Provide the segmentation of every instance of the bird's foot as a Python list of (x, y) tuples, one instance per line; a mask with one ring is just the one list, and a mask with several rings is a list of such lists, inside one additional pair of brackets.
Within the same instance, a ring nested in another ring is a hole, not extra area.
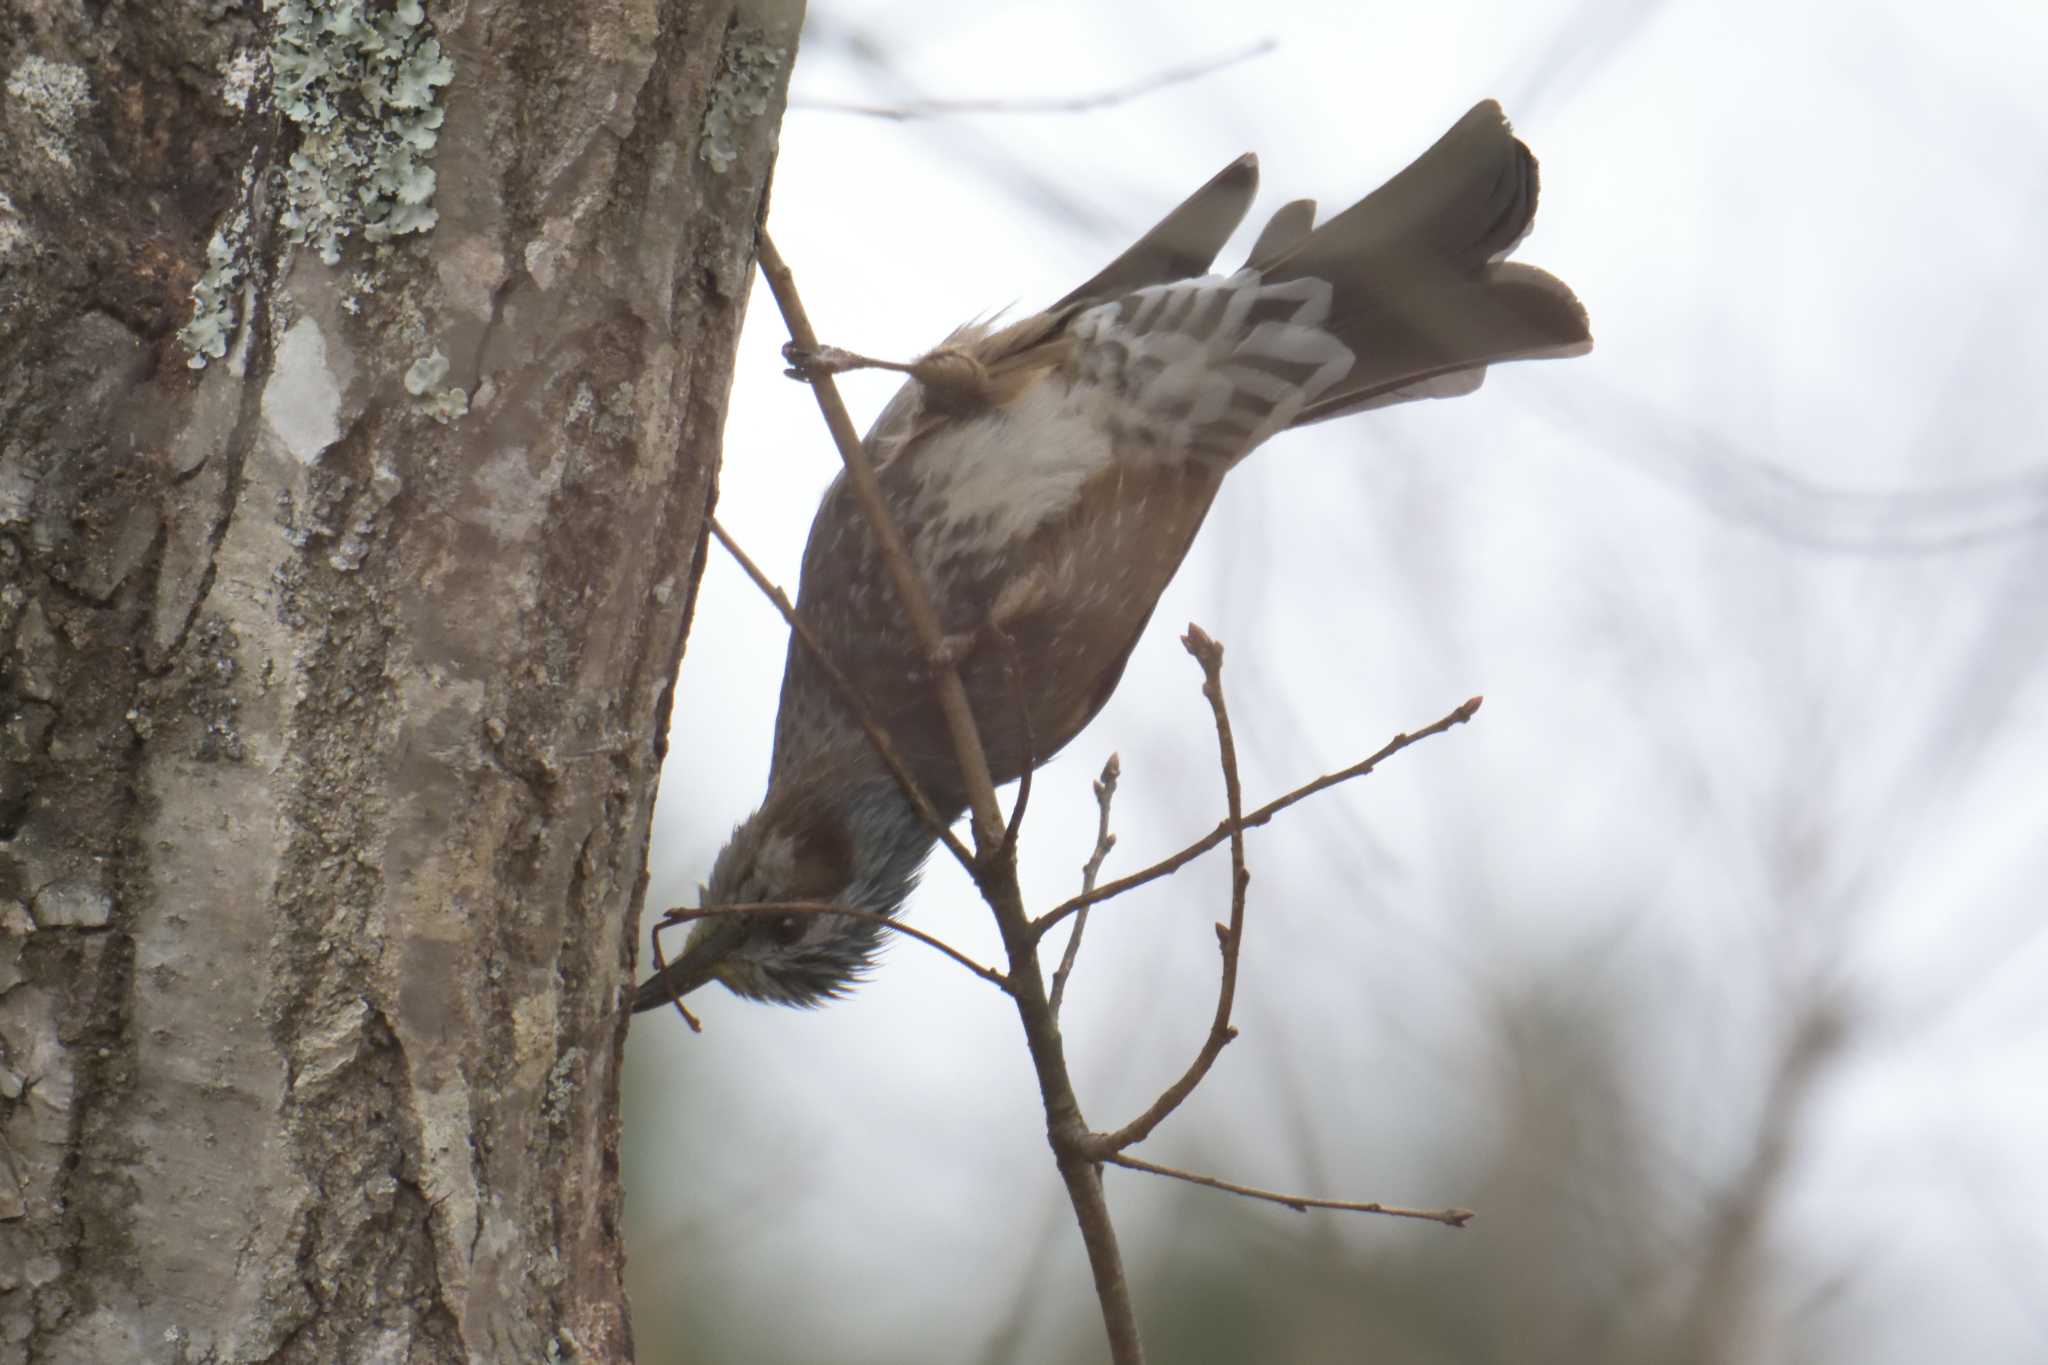
[(786, 376), (806, 383), (860, 369), (880, 369), (909, 375), (921, 384), (930, 403), (947, 412), (978, 411), (994, 401), (987, 368), (966, 350), (942, 347), (909, 363), (875, 358), (827, 344), (808, 349), (790, 341), (781, 350), (787, 365)]
[(783, 345), (782, 354), (788, 366), (785, 372), (788, 377), (806, 383), (858, 369), (883, 369), (906, 372), (912, 368), (904, 364), (867, 357), (836, 346), (823, 345), (813, 348), (803, 347), (792, 341)]

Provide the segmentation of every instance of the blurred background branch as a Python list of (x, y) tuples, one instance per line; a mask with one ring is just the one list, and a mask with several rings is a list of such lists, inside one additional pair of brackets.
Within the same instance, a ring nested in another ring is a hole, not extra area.
[(798, 101), (796, 106), (824, 112), (858, 115), (900, 122), (975, 114), (1071, 114), (1097, 111), (1176, 85), (1200, 79), (1222, 69), (1271, 53), (1276, 43), (1270, 37), (1216, 58), (1173, 66), (1144, 79), (1097, 92), (1064, 97), (1027, 96), (970, 98), (925, 98), (887, 105), (865, 104), (824, 99)]

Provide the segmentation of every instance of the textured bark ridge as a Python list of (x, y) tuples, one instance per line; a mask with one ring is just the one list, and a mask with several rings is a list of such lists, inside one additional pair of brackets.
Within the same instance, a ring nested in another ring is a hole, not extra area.
[(672, 684), (695, 593), (729, 375), (801, 5), (557, 0), (265, 0), (261, 6), (86, 7), (26, 0), (0, 30), (0, 1362), (627, 1359), (617, 1212), (618, 1055), (649, 821)]

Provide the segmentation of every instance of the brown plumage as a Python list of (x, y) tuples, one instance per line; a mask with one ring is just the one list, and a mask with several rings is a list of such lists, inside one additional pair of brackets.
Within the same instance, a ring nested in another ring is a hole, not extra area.
[[(865, 440), (879, 483), (948, 633), (965, 649), (960, 669), (998, 783), (1052, 757), (1100, 711), (1230, 467), (1277, 431), (1407, 399), (1471, 392), (1492, 362), (1580, 354), (1591, 345), (1583, 308), (1558, 279), (1502, 259), (1531, 227), (1537, 200), (1537, 165), (1491, 101), (1478, 105), (1405, 171), (1318, 228), (1310, 200), (1284, 205), (1261, 233), (1244, 268), (1226, 277), (1204, 273), (1249, 206), (1257, 180), (1252, 156), (1232, 163), (1096, 276), (1045, 311), (1001, 327), (964, 327), (924, 359)], [(766, 799), (716, 860), (706, 904), (822, 899), (893, 914), (933, 843), (806, 651), (791, 643)], [(804, 555), (798, 610), (890, 735), (926, 797), (951, 819), (966, 797), (906, 619), (843, 477), (825, 493)], [(640, 988), (634, 1008), (650, 1008), (715, 977), (745, 996), (812, 1005), (844, 991), (871, 962), (882, 931), (870, 923), (830, 916), (715, 918), (699, 922), (682, 957)]]

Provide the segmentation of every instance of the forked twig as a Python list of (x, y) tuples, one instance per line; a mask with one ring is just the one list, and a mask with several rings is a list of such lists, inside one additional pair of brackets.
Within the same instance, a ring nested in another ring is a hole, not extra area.
[(1109, 1163), (1253, 1199), (1280, 1204), (1300, 1212), (1316, 1209), (1358, 1212), (1438, 1222), (1453, 1228), (1464, 1228), (1474, 1216), (1472, 1211), (1459, 1208), (1429, 1210), (1390, 1205), (1377, 1202), (1341, 1201), (1265, 1190), (1150, 1162), (1124, 1153), (1114, 1153), (1103, 1158)]
[[(1098, 833), (1094, 849), (1082, 868), (1082, 890), (1084, 895), (1094, 887), (1104, 861), (1117, 841), (1109, 826), (1112, 803), (1120, 775), (1120, 757), (1113, 752), (1105, 764), (1100, 777), (1091, 785), (1098, 807)], [(1085, 906), (1077, 915), (1052, 980), (1049, 1002), (1050, 1011), (1057, 1017), (1062, 1006), (1066, 986), (1075, 964), (1087, 920)]]
[(1102, 1157), (1117, 1153), (1144, 1139), (1189, 1096), (1202, 1081), (1225, 1046), (1239, 1035), (1231, 1023), (1249, 877), (1245, 862), (1241, 786), (1233, 735), (1221, 684), (1223, 647), (1192, 623), (1181, 641), (1203, 670), (1203, 696), (1209, 701), (1215, 724), (1229, 817), (1232, 872), (1229, 924), (1216, 926), (1222, 963), (1217, 1001), (1208, 1033), (1191, 1064), (1145, 1111), (1118, 1130), (1093, 1135), (1091, 1148)]
[(1483, 703), (1483, 697), (1475, 696), (1423, 729), (1398, 735), (1369, 757), (1344, 769), (1323, 775), (1250, 812), (1237, 821), (1223, 820), (1215, 829), (1170, 856), (1139, 871), (1067, 900), (1034, 920), (1033, 929), (1041, 934), (1084, 908), (1121, 895), (1174, 872), (1237, 833), (1266, 824), (1281, 811), (1328, 788), (1372, 773), (1379, 764), (1407, 747), (1471, 720)]
[[(829, 373), (811, 375), (811, 387), (845, 465), (849, 487), (876, 538), (881, 556), (930, 670), (935, 697), (946, 722), (972, 815), (976, 858), (970, 871), (998, 926), (1010, 967), (1006, 978), (1032, 1058), (1047, 1122), (1047, 1134), (1086, 1249), (1113, 1362), (1134, 1365), (1144, 1357), (1131, 1295), (1097, 1163), (1086, 1156), (1090, 1135), (1073, 1086), (1056, 1020), (1050, 1012), (1036, 952), (1038, 942), (1017, 881), (1015, 856), (996, 797), (989, 763), (955, 659), (949, 654), (940, 622), (891, 517), (875, 475)], [(758, 237), (759, 262), (797, 348), (815, 354), (819, 343), (798, 298), (793, 277), (765, 230)]]
[[(1114, 840), (1107, 827), (1117, 768), (1113, 757), (1096, 789), (1099, 813), (1097, 847), (1084, 869), (1082, 894), (1034, 921), (1024, 908), (1016, 877), (1015, 838), (1029, 786), (1020, 787), (1018, 808), (1004, 821), (967, 693), (929, 596), (922, 585), (828, 371), (824, 366), (805, 373), (847, 468), (848, 485), (870, 527), (921, 650), (955, 751), (973, 819), (974, 853), (945, 831), (948, 847), (966, 864), (1001, 931), (1009, 966), (1007, 974), (975, 962), (943, 941), (885, 915), (817, 901), (672, 910), (657, 927), (656, 961), (660, 928), (717, 914), (830, 913), (871, 920), (927, 944), (1013, 996), (1042, 1092), (1048, 1135), (1088, 1253), (1113, 1359), (1121, 1363), (1143, 1359), (1130, 1295), (1102, 1187), (1100, 1166), (1108, 1162), (1298, 1209), (1316, 1207), (1431, 1219), (1459, 1227), (1472, 1215), (1462, 1209), (1427, 1211), (1266, 1191), (1147, 1162), (1124, 1151), (1153, 1131), (1200, 1084), (1237, 1031), (1231, 1024), (1249, 880), (1245, 862), (1245, 832), (1313, 793), (1364, 774), (1404, 747), (1470, 719), (1481, 703), (1477, 696), (1426, 729), (1398, 737), (1359, 765), (1328, 774), (1246, 815), (1231, 724), (1220, 683), (1223, 648), (1192, 624), (1182, 642), (1200, 665), (1216, 726), (1228, 815), (1214, 832), (1158, 864), (1102, 888), (1095, 880)], [(1078, 918), (1048, 995), (1036, 949), (1048, 928), (1096, 903), (1172, 872), (1227, 839), (1231, 845), (1232, 887), (1229, 920), (1217, 928), (1222, 963), (1215, 1014), (1196, 1057), (1143, 1113), (1114, 1133), (1091, 1133), (1084, 1122), (1065, 1059), (1056, 1016), (1078, 949), (1083, 921)], [(713, 531), (783, 613), (803, 646), (819, 659), (922, 815), (929, 810), (888, 741), (788, 604), (714, 522)], [(759, 243), (761, 265), (798, 349), (815, 355), (819, 349), (787, 267), (764, 232)], [(1013, 654), (1006, 657), (1014, 702), (1025, 708)]]

